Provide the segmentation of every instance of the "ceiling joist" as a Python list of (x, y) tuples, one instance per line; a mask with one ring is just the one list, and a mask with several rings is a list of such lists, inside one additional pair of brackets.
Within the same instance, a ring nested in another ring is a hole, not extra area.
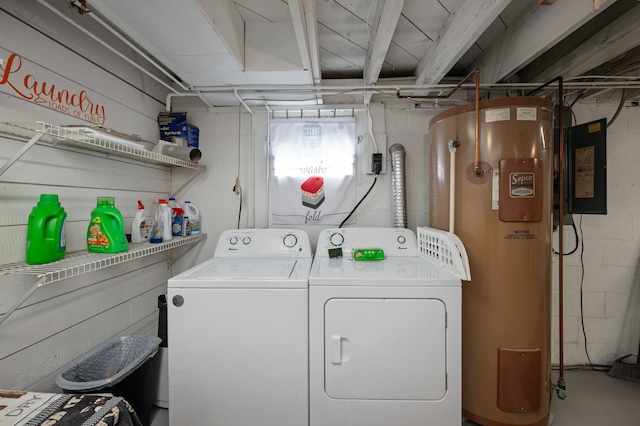
[(366, 85), (374, 84), (378, 79), (385, 58), (390, 45), (404, 5), (404, 0), (378, 0), (368, 48), (363, 77)]

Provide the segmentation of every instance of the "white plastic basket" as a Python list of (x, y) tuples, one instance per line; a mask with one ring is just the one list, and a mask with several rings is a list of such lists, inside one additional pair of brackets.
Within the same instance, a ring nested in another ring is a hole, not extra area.
[(437, 266), (450, 272), (463, 280), (469, 281), (471, 278), (469, 264), (467, 254), (463, 244), (459, 237), (452, 233), (428, 227), (418, 227), (417, 232), (419, 251), (420, 255), (424, 257), (429, 261)]

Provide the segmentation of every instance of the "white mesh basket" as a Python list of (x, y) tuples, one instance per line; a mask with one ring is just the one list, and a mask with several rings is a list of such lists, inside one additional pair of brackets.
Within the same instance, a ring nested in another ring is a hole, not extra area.
[(418, 227), (417, 232), (419, 251), (420, 255), (424, 257), (429, 261), (439, 267), (448, 271), (466, 281), (471, 279), (468, 259), (466, 251), (462, 242), (455, 234), (448, 232), (427, 227)]

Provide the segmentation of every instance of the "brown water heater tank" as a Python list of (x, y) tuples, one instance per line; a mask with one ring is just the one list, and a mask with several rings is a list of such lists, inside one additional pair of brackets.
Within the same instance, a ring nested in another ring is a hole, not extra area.
[[(463, 413), (468, 419), (486, 426), (525, 425), (547, 426), (550, 410), (551, 258), (553, 151), (552, 103), (545, 99), (530, 97), (512, 97), (479, 102), (479, 139), (476, 143), (476, 121), (475, 104), (463, 105), (441, 113), (431, 120), (429, 130), (431, 172), (430, 177), (430, 226), (444, 230), (451, 230), (461, 238), (468, 252), (472, 281), (463, 283)], [(450, 194), (450, 180), (454, 181), (454, 194)], [(455, 170), (453, 178), (449, 175), (451, 168)], [(454, 214), (450, 220), (450, 203)]]

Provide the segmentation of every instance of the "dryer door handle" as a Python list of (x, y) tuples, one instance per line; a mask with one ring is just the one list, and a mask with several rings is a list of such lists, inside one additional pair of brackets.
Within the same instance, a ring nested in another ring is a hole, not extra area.
[(331, 337), (331, 360), (332, 364), (339, 365), (349, 361), (350, 358), (348, 344), (349, 346), (349, 339), (338, 334), (332, 334)]
[(333, 335), (331, 336), (332, 342), (332, 363), (335, 364), (341, 364), (342, 362), (342, 337), (339, 335)]

